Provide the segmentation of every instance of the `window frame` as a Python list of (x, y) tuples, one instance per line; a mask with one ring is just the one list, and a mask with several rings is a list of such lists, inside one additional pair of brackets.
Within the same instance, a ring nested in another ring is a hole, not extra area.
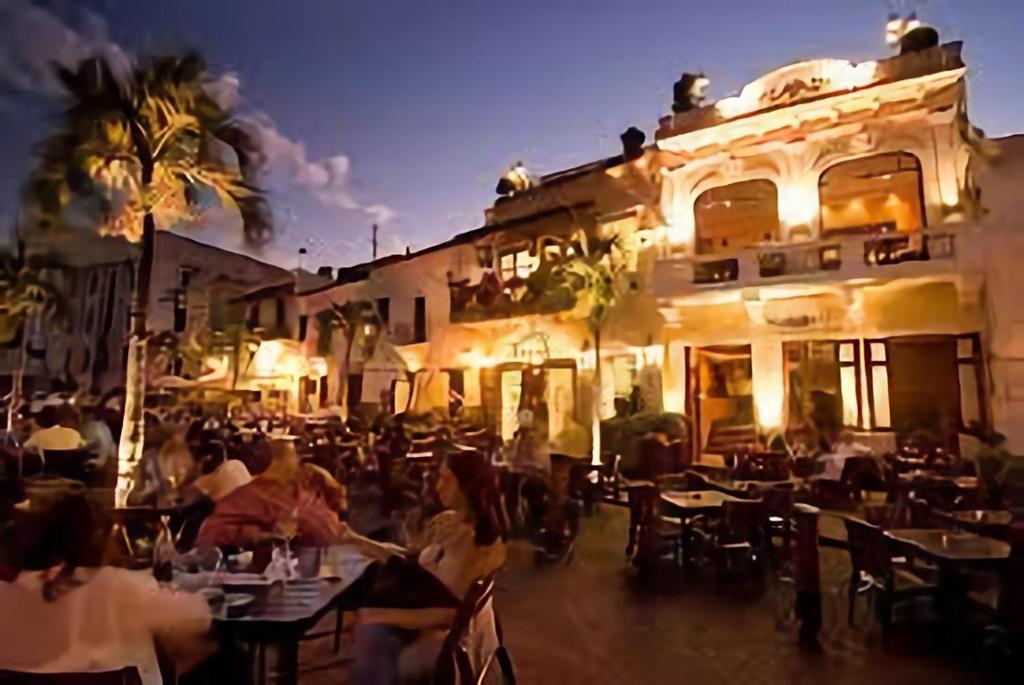
[[(837, 366), (837, 387), (840, 398), (840, 420), (844, 429), (861, 430), (864, 425), (864, 412), (861, 388), (861, 348), (859, 339), (836, 339), (834, 343), (834, 353)], [(855, 391), (857, 410), (857, 425), (846, 424), (843, 420), (842, 373), (842, 368), (854, 368)], [(842, 345), (851, 345), (853, 350), (853, 360), (849, 362), (842, 361), (841, 356)]]
[(428, 335), (427, 324), (426, 297), (421, 295), (414, 296), (413, 329), (413, 342), (414, 344), (427, 342)]
[[(703, 252), (700, 248), (702, 238), (701, 233), (701, 214), (698, 210), (702, 198), (709, 193), (750, 183), (769, 183), (774, 191), (775, 207), (775, 225), (771, 235), (771, 242), (777, 242), (782, 238), (783, 227), (779, 209), (779, 191), (778, 186), (772, 179), (765, 177), (756, 177), (707, 187), (694, 197), (693, 203), (694, 239), (693, 247), (695, 254), (704, 255), (724, 254), (747, 246), (738, 247), (729, 244), (724, 250), (713, 244), (711, 250)], [(760, 243), (764, 241), (760, 238), (754, 243)]]
[[(917, 199), (919, 203), (919, 214), (921, 218), (921, 225), (918, 231), (923, 232), (928, 229), (927, 207), (924, 189), (924, 177), (923, 166), (919, 157), (914, 153), (904, 150), (891, 150), (883, 152), (878, 152), (841, 159), (832, 163), (818, 175), (817, 186), (818, 214), (818, 231), (819, 239), (823, 240), (841, 237), (847, 234), (855, 233), (854, 227), (832, 229), (831, 236), (828, 235), (824, 219), (824, 210), (825, 204), (822, 200), (822, 182), (830, 171), (845, 164), (864, 160), (879, 157), (904, 155), (913, 159), (917, 165), (918, 180), (917, 187)], [(892, 233), (899, 236), (900, 232), (897, 230)], [(915, 231), (910, 231), (905, 234), (915, 233)]]
[[(868, 427), (871, 432), (893, 432), (892, 421), (891, 402), (890, 405), (888, 426), (878, 426), (874, 400), (875, 391), (873, 371), (875, 367), (884, 367), (886, 371), (887, 394), (891, 387), (891, 375), (889, 338), (865, 338), (863, 342), (864, 346), (864, 364), (867, 389), (867, 402), (870, 413), (870, 422)], [(871, 350), (872, 343), (882, 344), (885, 352), (885, 359), (880, 361), (874, 359)]]
[[(987, 402), (986, 382), (987, 376), (985, 366), (984, 352), (980, 333), (956, 334), (957, 351), (956, 360), (958, 389), (960, 393), (960, 414), (958, 418), (958, 430), (962, 433), (979, 437), (988, 431), (990, 426), (990, 420)], [(972, 428), (964, 423), (963, 389), (960, 385), (960, 373), (965, 366), (974, 368), (977, 406), (978, 410), (978, 428)], [(970, 341), (972, 348), (970, 356), (961, 358), (959, 349), (961, 341)]]

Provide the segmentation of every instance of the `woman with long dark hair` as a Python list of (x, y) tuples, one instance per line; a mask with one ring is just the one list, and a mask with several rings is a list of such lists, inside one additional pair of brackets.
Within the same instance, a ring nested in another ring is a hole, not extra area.
[(500, 512), (496, 476), (483, 454), (475, 451), (458, 451), (449, 454), (440, 468), (437, 490), (445, 511), (431, 519), (426, 526), (416, 551), (405, 566), (399, 561), (383, 567), (368, 608), (360, 611), (356, 628), (356, 682), (360, 685), (386, 685), (421, 678), (432, 669), (445, 633), (455, 614), (455, 609), (474, 581), (493, 574), (504, 565), (506, 559), (504, 519)]

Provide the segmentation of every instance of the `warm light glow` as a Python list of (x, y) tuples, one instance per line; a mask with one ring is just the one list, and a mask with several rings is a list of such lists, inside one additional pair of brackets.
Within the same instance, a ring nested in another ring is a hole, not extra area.
[(273, 340), (261, 342), (252, 359), (252, 367), (254, 374), (259, 377), (267, 377), (278, 375), (278, 364), (284, 351), (283, 346), (279, 341)]
[(663, 402), (665, 411), (680, 414), (686, 414), (685, 404), (686, 392), (685, 344), (681, 341), (674, 341), (669, 343), (665, 363), (662, 368)]
[(503, 441), (511, 441), (518, 426), (518, 412), (522, 389), (522, 383), (521, 372), (517, 370), (502, 371), (500, 382), (501, 392), (501, 436)]
[(806, 183), (792, 182), (781, 185), (778, 189), (778, 207), (780, 221), (789, 229), (812, 224), (819, 211), (819, 203), (817, 186), (813, 183)]
[(671, 212), (669, 222), (666, 228), (666, 235), (670, 244), (674, 245), (693, 244), (695, 235), (695, 223), (692, 203), (677, 202)]
[(842, 407), (843, 425), (848, 426), (858, 426), (857, 383), (857, 369), (853, 366), (840, 367), (840, 386), (842, 402)]
[(309, 359), (309, 376), (315, 378), (321, 378), (327, 375), (328, 371), (327, 362), (325, 358), (321, 357), (313, 357)]
[[(844, 60), (832, 59), (821, 59), (787, 66), (767, 74), (743, 87), (738, 95), (720, 100), (714, 106), (719, 115), (728, 119), (751, 113), (775, 105), (808, 97), (851, 90), (869, 85), (876, 80), (877, 62), (869, 61), (856, 64)], [(803, 88), (793, 88), (793, 84), (803, 84)]]
[(873, 399), (873, 405), (872, 409), (873, 413), (875, 426), (879, 428), (885, 428), (890, 427), (891, 423), (889, 399), (889, 390), (887, 369), (883, 366), (872, 366), (871, 372)]
[(778, 341), (753, 341), (751, 345), (751, 360), (754, 400), (758, 424), (765, 431), (782, 427), (784, 390), (783, 373), (783, 359), (781, 345)]

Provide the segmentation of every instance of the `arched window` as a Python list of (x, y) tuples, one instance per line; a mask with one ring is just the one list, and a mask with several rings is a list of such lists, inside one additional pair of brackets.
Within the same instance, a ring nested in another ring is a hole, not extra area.
[(760, 242), (771, 242), (779, 237), (779, 224), (777, 189), (771, 181), (764, 179), (757, 179), (711, 188), (700, 194), (695, 201), (694, 210), (696, 233), (696, 250), (699, 255), (738, 249)]
[(819, 193), (822, 234), (849, 233), (908, 232), (920, 230), (925, 224), (920, 161), (913, 155), (904, 151), (879, 154), (838, 163), (825, 171), (819, 179)]

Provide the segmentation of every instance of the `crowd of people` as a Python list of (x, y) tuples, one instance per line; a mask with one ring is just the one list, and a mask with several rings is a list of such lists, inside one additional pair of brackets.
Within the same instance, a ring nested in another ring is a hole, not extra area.
[[(361, 586), (353, 668), (356, 683), (397, 683), (428, 677), (459, 602), (475, 580), (492, 575), (505, 564), (506, 518), (500, 508), (497, 477), (487, 449), (440, 450), (411, 493), (426, 521), (399, 541), (392, 528), (358, 532), (350, 523), (349, 488), (369, 485), (377, 489), (414, 479), (396, 465), (415, 441), (400, 415), (375, 421), (376, 432), (332, 418), (307, 426), (241, 412), (216, 412), (190, 407), (146, 411), (146, 447), (135, 472), (128, 504), (131, 510), (149, 507), (172, 510), (178, 552), (220, 549), (222, 556), (252, 550), (254, 569), (268, 563), (276, 543), (285, 539), (293, 549), (350, 545), (371, 562)], [(30, 616), (26, 630), (15, 630), (9, 622), (0, 645), (0, 672), (75, 672), (137, 667), (145, 685), (161, 683), (154, 643), (176, 659), (179, 673), (207, 658), (217, 647), (210, 631), (211, 612), (202, 598), (157, 582), (152, 570), (130, 570), (114, 566), (121, 537), (132, 533), (116, 524), (118, 511), (102, 507), (103, 499), (75, 489), (41, 507), (21, 504), (3, 524), (3, 553), (0, 557), (0, 612)], [(101, 403), (62, 397), (27, 410), (16, 428), (23, 454), (49, 455), (51, 462), (73, 452), (87, 453), (90, 470), (81, 477), (99, 491), (108, 486), (117, 455), (113, 437), (119, 429)], [(318, 465), (311, 448), (357, 444), (358, 468), (353, 472)], [(407, 507), (408, 503), (385, 502), (383, 509)]]

